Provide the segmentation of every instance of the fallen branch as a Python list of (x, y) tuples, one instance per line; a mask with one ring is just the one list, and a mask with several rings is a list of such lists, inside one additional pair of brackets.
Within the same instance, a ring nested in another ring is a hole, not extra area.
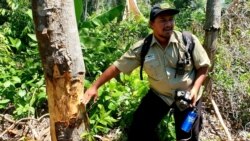
[(110, 139), (103, 137), (99, 135), (93, 135), (94, 137), (102, 141), (110, 141)]
[(226, 133), (228, 140), (228, 141), (232, 141), (231, 133), (229, 131), (223, 120), (223, 119), (220, 113), (217, 105), (213, 99), (210, 93), (210, 99), (212, 103), (214, 109), (217, 117), (218, 117), (219, 120), (221, 125), (222, 125), (223, 128)]
[[(15, 121), (9, 118), (5, 115), (0, 114), (0, 117), (4, 118), (6, 120), (11, 123), (13, 124), (11, 125), (4, 131), (0, 134), (0, 141), (5, 133), (6, 135), (6, 133), (17, 125), (28, 125), (28, 126), (31, 130), (32, 132), (35, 136), (35, 138), (39, 138), (40, 137), (33, 128), (33, 125), (32, 127), (29, 121), (34, 120), (38, 122), (39, 120), (39, 122), (44, 118), (47, 116), (49, 116), (49, 114), (46, 114), (37, 119), (33, 118), (23, 118), (17, 121)], [(26, 123), (29, 122), (28, 124)]]
[[(0, 117), (1, 117), (11, 123), (15, 123), (16, 121), (11, 119), (8, 117), (7, 117), (6, 113), (5, 115), (1, 114), (0, 113)], [(26, 123), (22, 122), (18, 123), (21, 124), (22, 124), (22, 125)]]
[(31, 131), (33, 136), (35, 137), (32, 137), (36, 140), (41, 140), (39, 137), (38, 133), (37, 132), (31, 123), (31, 121), (28, 122), (28, 127), (29, 127)]
[(2, 136), (10, 130), (16, 125), (18, 125), (22, 123), (23, 124), (27, 124), (22, 122), (22, 121), (31, 120), (35, 120), (31, 118), (24, 118), (22, 119), (21, 119), (16, 122), (15, 122), (4, 131), (0, 134), (0, 138), (1, 140)]

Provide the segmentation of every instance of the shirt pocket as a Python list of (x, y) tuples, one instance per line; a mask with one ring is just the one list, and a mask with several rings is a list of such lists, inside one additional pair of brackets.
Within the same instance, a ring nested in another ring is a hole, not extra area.
[(162, 79), (163, 74), (164, 72), (162, 70), (159, 60), (158, 61), (154, 55), (150, 55), (145, 57), (144, 68), (145, 71), (149, 77), (155, 80), (159, 80)]
[(175, 78), (176, 69), (171, 67), (166, 67), (166, 75), (168, 79), (172, 79)]

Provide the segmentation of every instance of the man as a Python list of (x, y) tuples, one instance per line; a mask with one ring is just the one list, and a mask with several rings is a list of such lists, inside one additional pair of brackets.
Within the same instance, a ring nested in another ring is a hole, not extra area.
[[(155, 130), (157, 126), (165, 115), (169, 112), (170, 108), (175, 108), (174, 112), (176, 131), (176, 136), (177, 140), (189, 140), (194, 141), (198, 140), (198, 135), (201, 129), (201, 102), (200, 98), (201, 94), (200, 88), (206, 77), (210, 61), (205, 51), (196, 36), (192, 35), (194, 46), (192, 53), (192, 62), (190, 59), (188, 64), (185, 64), (183, 74), (177, 74), (178, 62), (181, 56), (185, 56), (184, 42), (182, 37), (182, 33), (174, 30), (175, 21), (174, 20), (174, 16), (180, 12), (176, 9), (172, 9), (166, 6), (157, 4), (158, 5), (153, 6), (150, 13), (150, 19), (149, 24), (153, 31), (153, 35), (149, 50), (145, 58), (144, 65), (144, 69), (148, 76), (148, 80), (150, 85), (150, 90), (142, 100), (137, 110), (135, 111), (133, 119), (128, 135), (128, 141), (157, 141), (159, 139)], [(143, 40), (138, 42), (119, 59), (104, 72), (92, 85), (85, 93), (84, 103), (86, 104), (93, 97), (95, 101), (97, 97), (98, 88), (108, 81), (116, 76), (121, 72), (128, 74), (132, 72), (136, 68), (141, 65), (140, 61), (141, 59), (140, 55), (143, 44)], [(195, 106), (198, 110), (198, 116), (196, 119), (191, 132), (189, 134), (181, 130), (181, 125), (184, 120), (187, 113), (193, 109)], [(182, 109), (175, 103), (175, 95), (178, 90), (190, 92), (189, 98), (191, 101), (189, 107)]]

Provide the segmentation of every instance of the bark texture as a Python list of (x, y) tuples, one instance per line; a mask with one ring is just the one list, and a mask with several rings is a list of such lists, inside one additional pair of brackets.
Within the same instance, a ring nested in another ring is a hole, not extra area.
[(206, 20), (204, 28), (205, 32), (205, 37), (204, 46), (212, 62), (213, 62), (216, 51), (216, 47), (217, 37), (219, 32), (221, 19), (221, 5), (220, 0), (209, 0), (207, 1), (206, 14)]
[(70, 0), (32, 0), (33, 17), (35, 25), (35, 30), (38, 42), (40, 54), (44, 71), (49, 106), (50, 118), (50, 129), (52, 141), (62, 140), (73, 141), (77, 141), (81, 140), (80, 135), (87, 129), (88, 123), (88, 119), (84, 105), (81, 105), (81, 100), (83, 96), (84, 89), (83, 86), (85, 70), (83, 59), (78, 32), (74, 8), (74, 1)]

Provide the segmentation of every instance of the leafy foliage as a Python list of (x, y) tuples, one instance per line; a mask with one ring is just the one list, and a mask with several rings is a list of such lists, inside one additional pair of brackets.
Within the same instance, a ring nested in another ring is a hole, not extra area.
[[(86, 65), (87, 71), (86, 75), (87, 79), (92, 80), (105, 69), (115, 60), (123, 53), (138, 39), (147, 35), (149, 31), (147, 28), (147, 23), (142, 21), (138, 23), (132, 20), (128, 21), (121, 22), (119, 23), (113, 20), (119, 17), (118, 10), (123, 7), (118, 6), (105, 13), (87, 21), (82, 23), (80, 27), (80, 37), (83, 48), (84, 56), (84, 60)], [(97, 21), (103, 21), (99, 25)], [(113, 14), (115, 16), (109, 16)]]
[(92, 103), (90, 107), (88, 107), (89, 111), (91, 127), (91, 131), (84, 136), (90, 135), (101, 134), (107, 134), (111, 128), (120, 128), (124, 130), (130, 125), (132, 118), (132, 114), (135, 110), (139, 103), (143, 95), (145, 95), (148, 89), (146, 80), (142, 82), (138, 76), (139, 69), (133, 72), (130, 76), (121, 74), (119, 79), (113, 79), (108, 83), (101, 87), (99, 91), (99, 99), (97, 103)]
[[(31, 13), (31, 9), (29, 9), (27, 1), (23, 1), (19, 3), (10, 0), (6, 1), (6, 7), (1, 9), (1, 15), (5, 20), (0, 27), (0, 44), (1, 48), (0, 65), (0, 72), (5, 75), (0, 75), (0, 108), (1, 112), (10, 110), (18, 118), (24, 117), (28, 115), (34, 115), (36, 112), (36, 110), (42, 102), (46, 101), (46, 97), (44, 81), (41, 68), (40, 60), (37, 48), (37, 45), (32, 34), (33, 32), (33, 23)], [(4, 110), (7, 107), (15, 107), (10, 109)]]

